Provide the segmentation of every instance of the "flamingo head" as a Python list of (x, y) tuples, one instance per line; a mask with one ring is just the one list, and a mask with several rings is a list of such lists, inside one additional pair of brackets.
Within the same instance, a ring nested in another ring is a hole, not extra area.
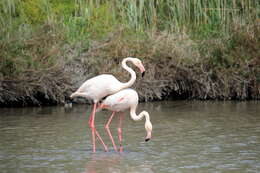
[(143, 112), (147, 115), (144, 116), (146, 116), (146, 120), (144, 126), (147, 134), (145, 138), (145, 142), (149, 141), (152, 137), (152, 134), (153, 126), (150, 120), (149, 113), (145, 111)]
[(132, 61), (135, 66), (137, 66), (142, 74), (142, 78), (143, 77), (145, 73), (145, 69), (143, 65), (141, 60), (137, 58), (132, 58)]
[(150, 140), (152, 136), (152, 124), (149, 119), (147, 122), (146, 120), (145, 126), (146, 132), (147, 130), (147, 135), (145, 139), (146, 142)]

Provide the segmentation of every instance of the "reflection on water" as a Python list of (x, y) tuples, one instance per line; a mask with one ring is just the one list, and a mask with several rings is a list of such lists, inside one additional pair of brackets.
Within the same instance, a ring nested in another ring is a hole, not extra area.
[[(147, 143), (143, 141), (145, 136), (144, 122), (133, 122), (127, 113), (123, 123), (123, 139), (124, 153), (115, 153), (110, 140), (103, 127), (111, 113), (106, 111), (99, 112), (96, 117), (96, 127), (109, 147), (109, 152), (105, 153), (99, 143), (97, 146), (97, 153), (92, 153), (90, 130), (87, 126), (88, 116), (90, 112), (90, 106), (85, 105), (75, 106), (71, 109), (66, 109), (62, 107), (0, 109), (0, 170), (4, 173), (11, 173), (20, 172), (24, 173), (39, 172), (53, 172), (62, 173), (66, 172), (91, 173), (124, 173), (193, 172), (260, 172), (260, 109), (259, 102), (189, 102), (180, 101), (176, 102), (159, 102), (140, 104), (139, 111), (144, 110), (149, 111), (154, 128), (152, 140)], [(111, 131), (117, 143), (117, 118), (111, 123)]]
[[(129, 156), (124, 156), (124, 154), (106, 153), (100, 153), (92, 156), (90, 160), (85, 165), (85, 173), (100, 173), (100, 172), (104, 173), (133, 172), (139, 172), (137, 173), (143, 172), (147, 173), (146, 172), (150, 173), (151, 172), (155, 172), (152, 170), (152, 166), (151, 164), (147, 164), (140, 162), (139, 164), (133, 165), (128, 161), (124, 158)], [(135, 155), (133, 159), (137, 159)]]

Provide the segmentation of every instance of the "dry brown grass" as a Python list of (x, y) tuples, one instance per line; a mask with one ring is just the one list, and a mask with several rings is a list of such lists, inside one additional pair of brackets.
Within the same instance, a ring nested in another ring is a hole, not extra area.
[[(33, 69), (27, 69), (12, 79), (4, 78), (0, 79), (0, 102), (2, 106), (27, 105), (59, 104), (64, 103), (69, 94), (87, 79), (93, 76), (103, 73), (111, 73), (117, 77), (120, 81), (128, 81), (129, 75), (120, 66), (122, 58), (129, 56), (138, 57), (142, 60), (146, 68), (146, 76), (142, 79), (138, 72), (137, 80), (133, 87), (138, 91), (141, 99), (146, 101), (168, 99), (218, 99), (223, 100), (234, 99), (238, 100), (255, 99), (260, 99), (260, 56), (260, 51), (258, 47), (260, 44), (260, 29), (258, 25), (255, 26), (235, 28), (231, 35), (226, 38), (195, 41), (192, 41), (188, 35), (181, 33), (175, 34), (171, 34), (164, 32), (156, 32), (150, 31), (146, 34), (142, 35), (128, 34), (128, 30), (123, 28), (116, 32), (111, 34), (106, 40), (92, 42), (90, 48), (80, 54), (69, 46), (60, 47), (53, 49), (49, 46), (49, 51), (42, 51), (41, 56), (33, 49), (32, 53), (36, 52), (36, 57), (41, 57), (40, 62), (45, 62), (54, 51), (61, 57), (47, 68)], [(36, 46), (39, 47), (43, 45), (48, 46), (47, 42), (44, 44)], [(70, 61), (62, 62), (66, 59)]]
[(62, 49), (61, 45), (62, 39), (61, 35), (54, 33), (51, 25), (44, 25), (36, 32), (35, 32), (27, 38), (22, 38), (14, 36), (7, 41), (0, 42), (0, 49), (2, 53), (0, 56), (1, 61), (0, 62), (0, 106), (18, 106), (37, 105), (56, 104), (64, 102), (66, 93), (71, 87), (69, 83), (70, 79), (68, 75), (64, 72), (63, 67), (65, 63), (64, 61)]
[(222, 100), (235, 99), (241, 100), (250, 99), (260, 99), (259, 78), (259, 57), (260, 53), (258, 47), (260, 39), (256, 32), (260, 31), (258, 26), (252, 26), (251, 29), (247, 27), (248, 31), (244, 31), (243, 27), (235, 29), (230, 37), (219, 39), (214, 39), (195, 42), (190, 39), (187, 35), (181, 33), (174, 34), (151, 32), (142, 39), (132, 37), (124, 38), (124, 30), (120, 30), (117, 34), (104, 42), (96, 43), (97, 48), (89, 52), (90, 58), (95, 57), (99, 62), (101, 73), (111, 72), (121, 80), (128, 79), (127, 73), (122, 70), (119, 65), (123, 57), (132, 56), (141, 58), (146, 66), (147, 71), (145, 79), (138, 78), (137, 82), (133, 87), (137, 89), (143, 101), (144, 100), (159, 100), (167, 98), (212, 99), (218, 99)]

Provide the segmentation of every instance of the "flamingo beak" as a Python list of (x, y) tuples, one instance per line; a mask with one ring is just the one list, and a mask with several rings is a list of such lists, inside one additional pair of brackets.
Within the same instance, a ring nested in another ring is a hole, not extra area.
[(142, 71), (142, 78), (143, 78), (145, 74), (145, 70), (143, 73)]
[(141, 73), (142, 73), (142, 77), (144, 77), (145, 73), (145, 70), (144, 66), (140, 63), (138, 67)]
[(151, 138), (151, 132), (147, 132), (147, 135), (145, 139), (145, 142), (148, 142)]

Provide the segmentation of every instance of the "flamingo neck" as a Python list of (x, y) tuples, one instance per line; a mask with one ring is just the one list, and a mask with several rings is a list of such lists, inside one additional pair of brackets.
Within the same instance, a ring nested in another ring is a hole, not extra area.
[(138, 115), (136, 115), (136, 111), (137, 105), (135, 105), (131, 107), (130, 110), (130, 114), (132, 119), (136, 121), (138, 121), (142, 119), (144, 117), (146, 118), (145, 125), (145, 127), (147, 134), (145, 141), (149, 141), (151, 137), (152, 129), (152, 123), (150, 121), (149, 113), (145, 111), (143, 111)]
[(145, 116), (146, 122), (150, 122), (150, 118), (148, 112), (144, 111), (143, 111), (139, 114), (137, 116), (136, 111), (137, 105), (135, 105), (131, 107), (130, 110), (130, 115), (133, 120), (136, 121), (142, 120), (143, 116), (144, 118)]
[(132, 58), (128, 57), (128, 58), (123, 59), (122, 63), (122, 67), (131, 74), (131, 79), (127, 82), (126, 83), (122, 83), (123, 87), (122, 85), (122, 89), (131, 87), (134, 83), (136, 79), (136, 74), (133, 69), (128, 66), (127, 66), (126, 62), (131, 61), (132, 61)]

